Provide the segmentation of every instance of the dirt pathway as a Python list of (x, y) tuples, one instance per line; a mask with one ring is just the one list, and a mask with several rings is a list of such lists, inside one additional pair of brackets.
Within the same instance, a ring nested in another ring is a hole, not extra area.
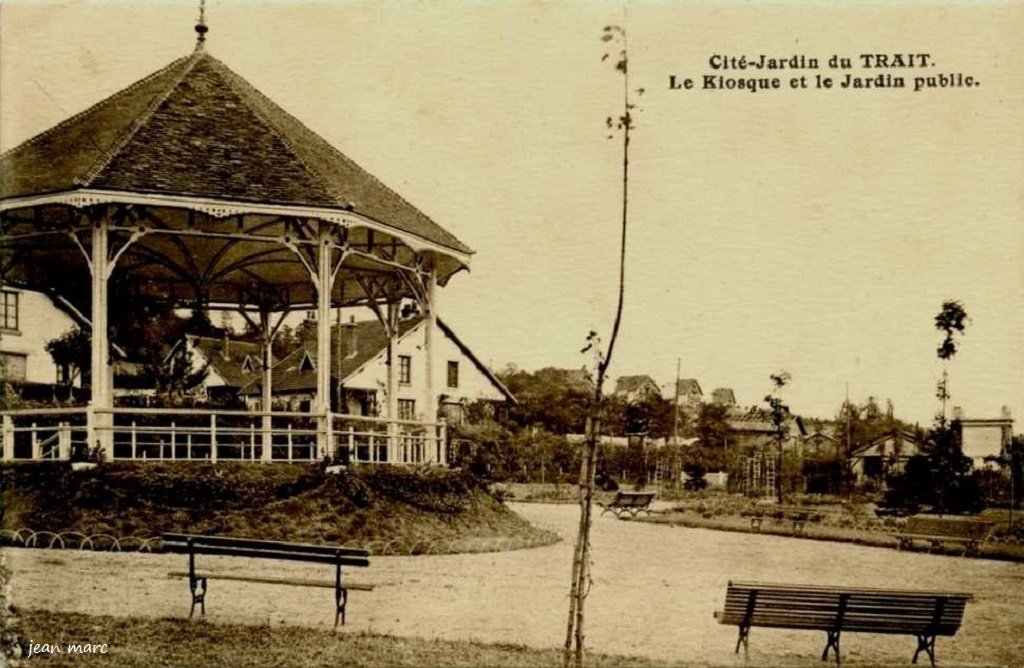
[[(736, 628), (717, 625), (711, 614), (721, 605), (729, 579), (961, 590), (975, 593), (959, 635), (937, 642), (937, 656), (943, 665), (1024, 665), (1024, 565), (1020, 564), (906, 553), (867, 547), (619, 521), (605, 515), (596, 522), (593, 535), (593, 588), (587, 604), (587, 646), (596, 651), (647, 656), (663, 663), (684, 660), (729, 666), (747, 665), (733, 652)], [(567, 540), (545, 548), (492, 554), (373, 558), (369, 570), (352, 573), (352, 580), (377, 583), (376, 591), (351, 593), (347, 631), (366, 630), (408, 636), (471, 639), (549, 647), (563, 642), (573, 534), (578, 511), (575, 506), (522, 504), (512, 506), (527, 519), (558, 531)], [(187, 582), (166, 578), (166, 572), (186, 568), (184, 556), (11, 549), (7, 552), (14, 575), (14, 605), (98, 614), (183, 617), (188, 614)], [(208, 596), (208, 620), (330, 627), (333, 621), (330, 590), (213, 581)], [(756, 629), (752, 632), (750, 661), (758, 665), (817, 665), (825, 634)], [(913, 638), (852, 634), (843, 638), (844, 665), (908, 665), (914, 648)], [(316, 566), (207, 557), (199, 563), (211, 570), (323, 578), (326, 570)]]

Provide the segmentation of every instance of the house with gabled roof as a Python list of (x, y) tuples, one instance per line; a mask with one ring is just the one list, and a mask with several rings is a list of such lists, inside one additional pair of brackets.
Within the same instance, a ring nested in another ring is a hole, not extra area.
[(665, 386), (664, 397), (667, 401), (674, 402), (681, 411), (689, 415), (695, 415), (703, 402), (703, 392), (697, 379), (691, 378), (683, 378)]
[(802, 438), (800, 443), (801, 455), (805, 457), (810, 457), (818, 459), (838, 459), (840, 456), (840, 444), (834, 435), (821, 430), (818, 430), (808, 434)]
[[(332, 326), (331, 357), (332, 410), (354, 415), (379, 415), (386, 402), (388, 338), (383, 326), (377, 319)], [(486, 367), (444, 321), (438, 318), (436, 326), (443, 336), (435, 338), (434, 390), (440, 414), (451, 422), (462, 422), (471, 403), (482, 402), (499, 410), (501, 406), (515, 404), (517, 400), (490, 369)], [(425, 321), (421, 315), (399, 320), (394, 362), (396, 366), (398, 418), (408, 420), (434, 419), (422, 413), (428, 404), (426, 392)], [(271, 393), (275, 402), (295, 411), (309, 410), (316, 387), (317, 349), (313, 341), (302, 344), (274, 365), (271, 376)], [(259, 408), (262, 379), (258, 375), (240, 391), (251, 408)]]
[(733, 388), (717, 388), (712, 391), (712, 403), (724, 406), (736, 406), (737, 402)]
[(178, 360), (187, 360), (191, 371), (195, 372), (203, 368), (207, 369), (207, 374), (200, 384), (192, 393), (198, 397), (212, 399), (225, 399), (235, 396), (244, 387), (260, 376), (262, 367), (261, 361), (262, 347), (260, 343), (232, 339), (227, 336), (219, 337), (212, 337), (187, 334), (176, 342), (164, 359), (165, 363), (173, 364)]
[(631, 403), (643, 401), (644, 399), (655, 396), (661, 397), (661, 390), (657, 383), (648, 375), (631, 375), (629, 376), (620, 376), (616, 381), (614, 396), (620, 397)]
[(893, 429), (855, 448), (850, 456), (851, 469), (859, 483), (870, 481), (882, 482), (889, 476), (903, 473), (907, 462), (914, 456), (922, 454), (923, 441), (915, 434), (904, 429)]
[[(730, 447), (734, 446), (740, 450), (759, 450), (776, 445), (776, 429), (770, 414), (766, 410), (756, 407), (746, 410), (735, 407), (726, 412), (726, 422), (730, 429)], [(799, 452), (801, 442), (807, 435), (807, 430), (802, 418), (791, 413), (786, 419), (787, 439), (782, 446), (787, 450)]]

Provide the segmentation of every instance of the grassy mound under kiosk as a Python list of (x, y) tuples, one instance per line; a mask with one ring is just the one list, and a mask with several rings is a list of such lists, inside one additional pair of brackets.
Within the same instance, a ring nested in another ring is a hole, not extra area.
[(314, 543), (339, 543), (366, 548), (376, 554), (411, 554), (495, 551), (546, 545), (558, 541), (556, 534), (533, 527), (486, 492), (482, 483), (468, 473), (443, 469), (415, 469), (381, 466), (327, 473), (321, 465), (186, 462), (162, 463), (107, 463), (86, 471), (72, 471), (66, 462), (44, 462), (1, 465), (3, 527), (9, 531), (21, 529), (58, 533), (74, 543), (75, 535), (150, 538), (168, 531)]

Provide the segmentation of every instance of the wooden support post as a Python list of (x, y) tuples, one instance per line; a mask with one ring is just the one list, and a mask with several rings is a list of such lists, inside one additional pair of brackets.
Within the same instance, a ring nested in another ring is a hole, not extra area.
[(325, 436), (326, 438), (326, 451), (320, 457), (321, 460), (326, 455), (336, 460), (338, 447), (335, 441), (333, 415), (329, 407), (326, 416), (325, 424), (326, 430)]
[(398, 401), (397, 392), (398, 382), (396, 370), (398, 338), (398, 304), (390, 300), (387, 306), (387, 319), (386, 330), (389, 336), (387, 351), (387, 416), (388, 420), (387, 427), (388, 434), (387, 443), (387, 461), (392, 461), (396, 448), (396, 439), (398, 431), (396, 421), (398, 417)]
[(14, 427), (12, 418), (8, 415), (4, 415), (2, 419), (3, 461), (12, 461), (14, 458)]
[(60, 422), (58, 429), (58, 458), (61, 460), (68, 460), (70, 457), (71, 431), (68, 422)]
[(317, 308), (317, 354), (316, 375), (317, 385), (313, 408), (319, 427), (317, 431), (317, 459), (324, 459), (328, 453), (329, 438), (331, 365), (331, 340), (330, 313), (332, 282), (333, 277), (330, 226), (327, 222), (321, 220), (319, 228), (316, 286), (318, 295)]
[(137, 458), (137, 434), (136, 430), (137, 428), (135, 419), (131, 424), (130, 440), (131, 448), (131, 459), (134, 460)]
[(108, 281), (111, 267), (109, 261), (108, 216), (104, 213), (92, 220), (90, 269), (91, 273), (91, 333), (90, 402), (88, 415), (89, 427), (89, 449), (98, 445), (108, 461), (113, 458), (112, 413), (112, 393), (110, 388), (108, 326)]
[(438, 454), (437, 462), (442, 465), (447, 465), (447, 425), (446, 421), (443, 417), (439, 422), (439, 431)]
[(37, 432), (37, 425), (34, 421), (31, 425), (30, 435), (31, 447), (31, 457), (34, 462), (42, 459), (42, 454)]
[(431, 260), (426, 278), (424, 326), (425, 379), (424, 423), (432, 424), (437, 420), (438, 412), (438, 397), (435, 386), (435, 332), (437, 319), (436, 306), (436, 295), (437, 279), (433, 259)]
[(216, 463), (218, 454), (217, 449), (217, 435), (216, 414), (210, 414), (210, 433), (209, 435), (210, 441), (211, 461)]
[(262, 449), (261, 458), (263, 462), (270, 462), (272, 458), (272, 418), (271, 414), (272, 392), (272, 343), (273, 339), (271, 330), (269, 309), (261, 307), (260, 318), (263, 337), (262, 368), (261, 403), (262, 413), (261, 436)]

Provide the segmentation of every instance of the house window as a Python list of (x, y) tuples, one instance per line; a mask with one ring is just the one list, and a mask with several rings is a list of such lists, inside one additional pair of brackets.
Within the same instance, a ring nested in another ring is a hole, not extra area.
[(459, 387), (459, 362), (448, 362), (448, 387)]
[(19, 328), (19, 293), (8, 291), (2, 291), (2, 301), (0, 301), (0, 329), (17, 331)]
[(882, 457), (878, 456), (865, 456), (863, 459), (863, 473), (865, 477), (872, 478), (880, 478), (883, 474)]
[(10, 353), (5, 352), (0, 354), (0, 376), (8, 381), (17, 382), (24, 382), (27, 378), (27, 358), (26, 354)]
[(415, 420), (415, 400), (411, 399), (398, 399), (398, 419), (403, 420)]
[(399, 355), (399, 382), (405, 384), (411, 383), (411, 357), (406, 355)]

